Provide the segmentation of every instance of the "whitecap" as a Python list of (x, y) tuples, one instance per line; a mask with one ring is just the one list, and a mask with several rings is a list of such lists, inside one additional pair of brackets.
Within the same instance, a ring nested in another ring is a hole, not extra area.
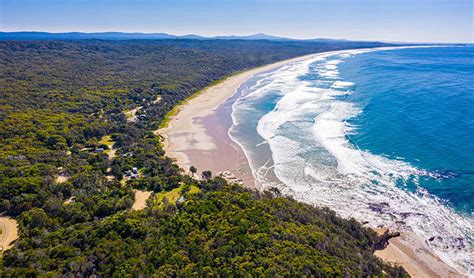
[[(347, 121), (363, 112), (361, 108), (346, 100), (341, 100), (339, 96), (350, 93), (348, 89), (356, 84), (340, 79), (337, 65), (347, 58), (368, 50), (357, 50), (333, 56), (326, 56), (290, 64), (266, 75), (241, 98), (234, 103), (232, 116), (236, 125), (238, 115), (251, 108), (253, 102), (265, 99), (270, 93), (279, 97), (274, 109), (258, 120), (257, 132), (268, 145), (272, 156), (264, 165), (256, 165), (249, 159), (255, 177), (263, 187), (277, 186), (282, 192), (302, 201), (319, 206), (328, 206), (344, 217), (353, 217), (361, 221), (370, 221), (372, 226), (385, 225), (412, 232), (424, 238), (441, 235), (445, 238), (443, 242), (431, 242), (430, 247), (447, 263), (459, 269), (473, 269), (470, 259), (473, 254), (472, 246), (460, 246), (459, 237), (472, 244), (474, 236), (474, 225), (471, 218), (460, 215), (444, 204), (445, 203), (419, 186), (415, 192), (404, 189), (399, 184), (412, 183), (416, 185), (421, 176), (433, 176), (437, 174), (416, 168), (400, 159), (392, 159), (365, 151), (359, 149), (348, 140), (348, 134), (354, 133), (356, 127), (350, 125)], [(267, 179), (268, 171), (273, 171), (281, 183), (276, 183)], [(303, 78), (315, 75), (324, 80), (308, 81)]]

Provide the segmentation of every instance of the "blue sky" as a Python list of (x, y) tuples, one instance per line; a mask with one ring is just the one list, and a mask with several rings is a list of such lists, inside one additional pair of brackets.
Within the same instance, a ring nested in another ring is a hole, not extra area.
[(296, 38), (316, 38), (320, 37), (368, 40), (428, 42), (474, 42), (473, 28), (474, 0), (281, 0), (212, 0), (208, 1), (188, 0), (51, 0), (0, 0), (0, 30), (5, 31), (45, 31), (56, 32), (79, 31), (89, 32), (104, 31), (141, 32), (163, 32), (177, 34), (196, 34), (208, 36), (217, 35), (265, 33)]

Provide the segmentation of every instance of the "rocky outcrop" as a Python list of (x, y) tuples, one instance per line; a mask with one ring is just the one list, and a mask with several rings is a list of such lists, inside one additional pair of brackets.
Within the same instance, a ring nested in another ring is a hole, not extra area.
[(388, 241), (392, 238), (400, 236), (400, 232), (390, 232), (388, 227), (380, 227), (373, 230), (377, 233), (376, 239), (374, 242), (373, 246), (373, 250), (381, 250), (385, 248), (389, 243)]

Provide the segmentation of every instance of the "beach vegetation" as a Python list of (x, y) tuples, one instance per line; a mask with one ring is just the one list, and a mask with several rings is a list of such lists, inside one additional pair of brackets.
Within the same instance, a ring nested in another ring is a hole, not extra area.
[[(269, 192), (259, 193), (233, 185), (207, 171), (204, 180), (197, 180), (183, 173), (163, 151), (160, 137), (154, 133), (178, 104), (210, 84), (239, 71), (284, 59), (325, 50), (377, 46), (371, 43), (306, 43), (302, 42), (162, 40), (128, 41), (81, 40), (77, 41), (0, 41), (0, 120), (0, 213), (14, 217), (19, 223), (20, 237), (13, 248), (3, 253), (0, 262), (0, 276), (124, 276), (131, 274), (146, 276), (253, 276), (261, 275), (302, 276), (403, 276), (403, 269), (386, 265), (372, 255), (374, 234), (353, 220), (341, 219), (328, 209), (315, 208)], [(144, 210), (133, 211), (134, 189), (153, 191)], [(129, 111), (141, 105), (140, 115), (135, 122), (128, 122), (123, 111)], [(58, 174), (69, 177), (63, 182), (54, 182)], [(111, 159), (106, 155), (113, 147), (117, 154)]]
[(212, 177), (212, 172), (209, 170), (205, 170), (207, 171), (203, 171), (201, 175), (202, 178), (206, 180), (210, 180)]
[(196, 175), (197, 170), (198, 169), (194, 166), (190, 166), (189, 170), (193, 177), (194, 177), (195, 173)]

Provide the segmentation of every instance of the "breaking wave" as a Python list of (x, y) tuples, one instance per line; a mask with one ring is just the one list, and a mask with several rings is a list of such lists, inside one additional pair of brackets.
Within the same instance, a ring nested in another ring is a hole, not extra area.
[[(441, 200), (417, 184), (420, 179), (426, 177), (437, 179), (450, 178), (439, 173), (416, 168), (405, 161), (374, 154), (357, 148), (350, 140), (350, 135), (358, 130), (347, 121), (363, 112), (363, 108), (345, 99), (355, 84), (339, 77), (338, 65), (346, 58), (369, 50), (357, 50), (322, 55), (300, 62), (289, 64), (274, 71), (256, 76), (253, 82), (233, 105), (233, 125), (229, 131), (230, 137), (242, 147), (247, 156), (255, 178), (261, 188), (276, 187), (283, 193), (310, 204), (330, 207), (343, 217), (352, 217), (360, 221), (367, 221), (374, 227), (382, 225), (402, 231), (413, 232), (425, 239), (435, 239), (425, 242), (445, 262), (465, 272), (471, 272), (473, 268), (471, 260), (474, 229), (472, 217), (458, 214)], [(253, 122), (260, 138), (245, 138), (239, 126)], [(269, 157), (262, 160), (262, 148), (267, 148)]]

